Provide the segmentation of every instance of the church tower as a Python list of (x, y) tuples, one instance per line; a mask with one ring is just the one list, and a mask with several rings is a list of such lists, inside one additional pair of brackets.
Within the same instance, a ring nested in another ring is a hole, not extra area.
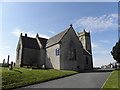
[(88, 51), (92, 54), (91, 45), (90, 32), (86, 32), (84, 28), (84, 31), (80, 33), (77, 33), (78, 36), (80, 41), (81, 41), (82, 44), (84, 49)]

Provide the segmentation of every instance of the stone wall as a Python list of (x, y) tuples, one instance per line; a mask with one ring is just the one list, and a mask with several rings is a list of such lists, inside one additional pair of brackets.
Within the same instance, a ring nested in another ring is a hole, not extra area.
[(32, 49), (28, 48), (24, 48), (23, 51), (22, 65), (27, 66), (40, 66), (41, 65), (40, 62), (40, 50)]
[(59, 49), (60, 48), (59, 44), (57, 44), (48, 48), (46, 48), (46, 68), (56, 69), (60, 70), (60, 56), (58, 55), (56, 55), (56, 49)]
[[(65, 35), (61, 41), (60, 48), (61, 48), (60, 51), (61, 55), (60, 56), (60, 67), (62, 71), (62, 69), (65, 70), (84, 70), (84, 62), (82, 45), (72, 28), (70, 28), (72, 29), (68, 31), (66, 35)], [(76, 49), (76, 61), (75, 58), (71, 59), (69, 57), (71, 56), (69, 55), (71, 51), (70, 50), (71, 46), (70, 48), (71, 44), (69, 43), (73, 42), (72, 46), (73, 44), (74, 46), (75, 51)]]
[[(93, 68), (92, 56), (88, 55), (84, 55), (84, 58), (85, 62), (84, 63), (86, 71), (87, 70), (89, 70)], [(87, 60), (88, 58), (88, 62)]]
[(19, 41), (18, 44), (16, 51), (16, 66), (19, 67), (21, 66), (22, 54), (23, 47), (22, 46), (21, 41)]

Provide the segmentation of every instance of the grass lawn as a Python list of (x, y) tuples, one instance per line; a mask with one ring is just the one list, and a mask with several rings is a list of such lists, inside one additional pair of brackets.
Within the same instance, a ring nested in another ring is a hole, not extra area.
[(41, 69), (37, 70), (33, 70), (22, 68), (20, 68), (14, 67), (13, 70), (8, 70), (8, 69), (7, 67), (0, 67), (1, 68), (2, 68), (2, 88), (4, 89), (11, 88), (17, 86), (31, 83), (38, 82), (51, 79), (54, 78), (68, 75), (78, 73), (74, 71), (62, 71), (50, 69), (48, 70), (39, 70)]
[(116, 70), (112, 72), (112, 73), (106, 82), (103, 87), (103, 89), (106, 88), (120, 88), (120, 70)]

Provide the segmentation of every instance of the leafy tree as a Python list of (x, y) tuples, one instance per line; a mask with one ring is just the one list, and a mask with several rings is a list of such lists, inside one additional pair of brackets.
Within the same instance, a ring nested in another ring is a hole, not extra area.
[(113, 57), (117, 62), (118, 63), (120, 63), (120, 39), (112, 49), (111, 53)]

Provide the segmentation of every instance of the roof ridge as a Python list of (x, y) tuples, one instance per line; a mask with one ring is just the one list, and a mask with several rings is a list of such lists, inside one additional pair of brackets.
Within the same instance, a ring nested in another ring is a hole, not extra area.
[(92, 55), (88, 50), (84, 49), (88, 54)]
[(49, 39), (53, 38), (58, 35), (68, 30), (70, 28), (68, 28), (63, 31), (50, 38)]
[(48, 47), (59, 42), (63, 37), (70, 28), (70, 27), (65, 30), (52, 37), (49, 39), (48, 39), (46, 47)]

